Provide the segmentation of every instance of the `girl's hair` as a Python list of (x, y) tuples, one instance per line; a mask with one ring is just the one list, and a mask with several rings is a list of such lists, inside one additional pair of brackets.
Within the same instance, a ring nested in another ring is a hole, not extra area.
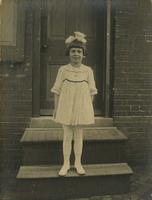
[(86, 44), (85, 44), (80, 41), (78, 41), (77, 39), (71, 42), (72, 43), (67, 44), (65, 51), (65, 55), (68, 56), (69, 56), (70, 49), (73, 48), (81, 48), (83, 51), (83, 55), (86, 56), (87, 55), (87, 51)]

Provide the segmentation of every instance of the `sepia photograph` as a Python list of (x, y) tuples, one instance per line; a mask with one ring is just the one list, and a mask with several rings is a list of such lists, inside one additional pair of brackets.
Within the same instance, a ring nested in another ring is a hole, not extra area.
[(0, 200), (152, 200), (152, 0), (0, 0), (0, 148)]

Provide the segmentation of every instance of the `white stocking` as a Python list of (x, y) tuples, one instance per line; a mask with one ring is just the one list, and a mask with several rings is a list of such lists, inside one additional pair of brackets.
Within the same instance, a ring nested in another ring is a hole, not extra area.
[(75, 160), (75, 164), (77, 165), (81, 165), (81, 158), (83, 146), (83, 129), (78, 127), (75, 127), (74, 132), (74, 146)]
[(71, 127), (69, 126), (65, 126), (64, 124), (63, 128), (64, 128), (63, 144), (63, 151), (64, 165), (69, 166), (70, 164), (70, 157), (72, 145), (73, 131)]

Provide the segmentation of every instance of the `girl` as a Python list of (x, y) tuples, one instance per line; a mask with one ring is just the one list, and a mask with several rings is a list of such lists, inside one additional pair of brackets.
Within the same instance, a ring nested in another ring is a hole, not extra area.
[(58, 174), (61, 176), (65, 176), (70, 168), (70, 159), (72, 144), (72, 138), (74, 141), (74, 147), (75, 161), (74, 166), (78, 174), (83, 175), (86, 173), (81, 163), (81, 159), (83, 144), (83, 126), (95, 123), (94, 122), (94, 114), (93, 107), (92, 103), (94, 95), (97, 94), (97, 90), (95, 84), (93, 73), (91, 68), (82, 64), (82, 60), (86, 55), (86, 41), (85, 37), (87, 37), (82, 33), (78, 32), (74, 32), (74, 36), (70, 36), (65, 40), (66, 46), (66, 55), (69, 56), (70, 62), (69, 64), (60, 67), (57, 76), (54, 86), (51, 90), (54, 94), (55, 99), (54, 120), (59, 123), (63, 125), (64, 132), (63, 141), (63, 154), (64, 162), (62, 167)]

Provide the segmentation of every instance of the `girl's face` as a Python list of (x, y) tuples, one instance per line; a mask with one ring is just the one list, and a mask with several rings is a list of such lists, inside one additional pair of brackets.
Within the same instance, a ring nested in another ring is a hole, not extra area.
[(82, 63), (83, 57), (84, 57), (83, 54), (83, 49), (79, 48), (71, 48), (69, 52), (69, 55), (71, 63), (78, 64), (78, 63)]

